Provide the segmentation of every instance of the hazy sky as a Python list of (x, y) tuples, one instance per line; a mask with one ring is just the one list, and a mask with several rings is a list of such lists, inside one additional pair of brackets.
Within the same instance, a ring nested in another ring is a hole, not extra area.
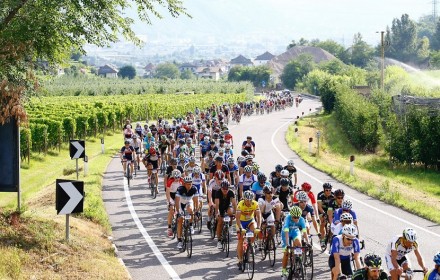
[(385, 30), (386, 26), (391, 24), (393, 19), (407, 12), (412, 20), (418, 20), (420, 16), (432, 14), (433, 0), (273, 0), (182, 0), (188, 12), (194, 18), (190, 19), (185, 17), (175, 18), (168, 16), (161, 20), (154, 19), (151, 26), (139, 22), (134, 26), (135, 32), (149, 39), (173, 39), (193, 42), (198, 38), (204, 38), (208, 41), (216, 41), (234, 38), (269, 40), (286, 42), (286, 46), (293, 39), (297, 40), (302, 37), (309, 39), (318, 38), (322, 40), (329, 39), (335, 40), (346, 45), (350, 45), (354, 34), (360, 32), (366, 41), (372, 44), (377, 44), (380, 40), (380, 35), (376, 31)]

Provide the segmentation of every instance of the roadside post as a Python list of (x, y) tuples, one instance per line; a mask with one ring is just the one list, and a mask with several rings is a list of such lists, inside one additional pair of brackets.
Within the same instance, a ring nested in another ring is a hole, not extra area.
[(298, 129), (299, 128), (295, 127), (295, 136), (298, 137)]
[(309, 140), (309, 155), (311, 155), (312, 151), (312, 145), (313, 137), (310, 137)]
[(316, 132), (317, 140), (317, 155), (319, 155), (320, 145), (320, 140), (321, 132), (319, 131)]
[(350, 157), (350, 175), (353, 176), (354, 176), (354, 165), (355, 157), (356, 156), (352, 155)]
[(105, 152), (104, 142), (104, 138), (101, 138), (101, 151), (103, 155)]
[(83, 140), (70, 140), (70, 144), (69, 148), (70, 154), (71, 159), (76, 159), (76, 167), (77, 181), (79, 176), (78, 159), (81, 158), (85, 159), (85, 141)]
[(84, 158), (84, 176), (87, 176), (88, 172), (88, 158), (87, 154)]
[(84, 196), (85, 196), (84, 189), (84, 182), (82, 181), (65, 180), (61, 179), (56, 179), (56, 206), (57, 214), (59, 215), (66, 214), (66, 241), (69, 241), (70, 235), (70, 214), (75, 213), (79, 213), (83, 212)]

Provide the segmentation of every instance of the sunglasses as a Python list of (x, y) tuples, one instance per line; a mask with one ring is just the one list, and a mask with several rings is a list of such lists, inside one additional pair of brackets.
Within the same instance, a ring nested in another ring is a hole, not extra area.
[(345, 197), (336, 197), (336, 199), (343, 199)]
[(355, 240), (355, 238), (351, 238), (345, 237), (348, 241), (352, 241), (351, 242)]
[(383, 270), (380, 268), (368, 268), (369, 271), (374, 272), (379, 272)]
[(292, 219), (296, 219), (294, 220), (301, 218), (299, 217), (292, 217)]
[(323, 191), (327, 192), (331, 192), (331, 189), (326, 189)]

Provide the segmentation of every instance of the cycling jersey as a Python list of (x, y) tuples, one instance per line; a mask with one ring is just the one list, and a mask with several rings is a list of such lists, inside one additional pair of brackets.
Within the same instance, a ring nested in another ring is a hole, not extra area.
[(190, 166), (190, 163), (189, 163), (185, 165), (184, 170), (186, 174), (191, 174), (193, 172), (194, 168), (198, 166), (197, 164), (194, 164), (194, 166)]
[(266, 199), (262, 198), (261, 197), (258, 201), (259, 206), (260, 210), (262, 213), (263, 219), (267, 220), (268, 222), (270, 221), (274, 221), (274, 218), (273, 211), (272, 211), (276, 205), (280, 202), (278, 199), (279, 198), (272, 198), (271, 201), (267, 201)]
[(251, 174), (251, 176), (249, 177), (246, 176), (246, 174), (242, 174), (239, 178), (239, 184), (242, 184), (243, 188), (243, 192), (250, 189), (253, 183), (257, 181), (257, 176), (255, 174)]
[[(342, 213), (344, 213), (343, 209), (341, 208), (340, 208), (336, 210), (335, 211), (333, 215), (333, 219), (332, 223), (335, 224), (340, 222), (340, 217)], [(350, 213), (352, 215), (353, 219), (353, 221), (356, 221), (357, 219), (356, 213), (352, 210), (349, 210), (348, 213)]]
[(167, 148), (168, 147), (170, 146), (170, 142), (167, 140), (163, 141), (162, 139), (160, 142), (159, 140), (158, 147), (163, 155), (163, 152), (164, 154)]
[(174, 201), (176, 194), (177, 189), (182, 185), (183, 185), (183, 180), (181, 178), (177, 180), (173, 178), (174, 179), (169, 179), (167, 183), (167, 188), (171, 189), (170, 190), (170, 194), (172, 201)]
[(391, 256), (391, 252), (392, 250), (396, 250), (397, 251), (397, 255), (396, 260), (398, 260), (402, 259), (406, 255), (414, 250), (418, 250), (418, 246), (417, 242), (414, 242), (412, 247), (408, 248), (405, 248), (403, 245), (404, 238), (400, 235), (393, 237), (388, 243), (386, 249), (386, 255), (387, 255)]
[(242, 148), (250, 153), (252, 153), (252, 150), (255, 149), (255, 143), (256, 142), (252, 141), (249, 142), (245, 140), (242, 144)]
[(343, 235), (337, 235), (332, 239), (331, 252), (332, 257), (335, 253), (339, 253), (340, 259), (343, 260), (349, 260), (351, 256), (351, 253), (359, 253), (360, 251), (359, 240), (356, 238), (354, 238), (353, 242), (349, 243), (349, 245), (344, 247), (343, 242)]
[(254, 200), (251, 201), (251, 205), (249, 206), (248, 207), (245, 203), (245, 200), (243, 200), (238, 203), (237, 210), (241, 212), (240, 217), (240, 221), (249, 221), (254, 219), (254, 212), (259, 209), (258, 203)]
[[(317, 202), (315, 196), (313, 192), (309, 191), (310, 192), (306, 192), (308, 196), (308, 197), (310, 200), (310, 204), (312, 204), (312, 205), (316, 203)], [(294, 199), (293, 201), (295, 202), (295, 203), (299, 201), (297, 200), (296, 196), (297, 192), (301, 191), (300, 190), (296, 190), (298, 191), (295, 191), (294, 196), (293, 195)]]
[(289, 187), (287, 187), (284, 191), (281, 186), (277, 188), (276, 193), (276, 194), (279, 198), (279, 199), (283, 204), (283, 211), (287, 211), (289, 210), (289, 206), (287, 198), (293, 195), (293, 192), (291, 188)]
[(147, 164), (151, 164), (153, 168), (153, 170), (158, 169), (158, 162), (160, 158), (160, 155), (157, 153), (153, 154), (148, 154), (144, 156), (143, 161), (147, 162)]
[[(304, 209), (302, 209), (302, 216), (305, 220), (307, 216), (310, 212), (310, 216), (313, 217), (314, 217), (314, 210), (312, 206), (308, 204), (307, 203)], [(297, 206), (301, 208), (299, 203), (295, 203), (294, 205), (293, 203), (293, 206)]]
[(142, 137), (142, 133), (143, 131), (142, 127), (138, 126), (140, 127), (136, 127), (135, 129), (135, 133), (140, 137)]
[(189, 203), (192, 203), (192, 200), (195, 195), (198, 195), (198, 191), (196, 187), (192, 186), (190, 187), (192, 188), (188, 189), (184, 186), (179, 186), (176, 192), (176, 197), (179, 197), (181, 205), (185, 205)]
[(123, 146), (119, 152), (123, 154), (123, 158), (127, 160), (133, 160), (133, 159), (132, 155), (135, 150), (133, 147), (134, 146), (128, 146), (130, 147)]
[(297, 173), (297, 171), (296, 167), (288, 166), (284, 166), (284, 169), (288, 171), (289, 171), (289, 178), (293, 177), (292, 176), (292, 175)]
[(235, 196), (234, 192), (232, 190), (228, 190), (227, 194), (225, 196), (224, 193), (222, 191), (218, 191), (216, 194), (215, 201), (219, 200), (219, 211), (221, 216), (224, 216), (224, 214), (230, 206), (231, 204), (231, 200), (236, 197)]
[(327, 211), (329, 207), (330, 202), (334, 200), (335, 198), (333, 191), (329, 196), (326, 196), (324, 191), (322, 191), (318, 193), (317, 197), (317, 201), (322, 203), (322, 207), (324, 211), (324, 212), (328, 212)]
[(432, 270), (425, 275), (424, 280), (440, 280), (440, 272), (439, 274), (438, 269), (434, 269)]
[[(305, 219), (302, 217), (299, 218), (297, 222), (296, 222), (292, 219), (290, 214), (288, 214), (285, 219), (282, 231), (285, 232), (289, 232), (289, 238), (291, 239), (295, 239), (300, 237), (300, 233), (302, 232), (306, 232), (306, 226)], [(284, 247), (289, 244), (287, 244), (287, 240), (285, 240), (285, 234), (282, 234), (282, 241), (283, 239), (282, 247)]]
[[(258, 182), (254, 182), (251, 187), (252, 192), (255, 194), (255, 199), (257, 202), (260, 198), (264, 198), (264, 195), (263, 190), (264, 186), (261, 186), (259, 182), (257, 181)], [(265, 181), (265, 186), (270, 186), (270, 183), (266, 182)]]
[[(352, 280), (368, 280), (368, 268), (363, 268), (361, 269), (356, 271), (352, 277)], [(385, 271), (381, 271), (379, 276), (378, 280), (388, 280), (388, 276), (386, 272)]]
[(336, 199), (332, 199), (329, 203), (328, 210), (332, 210), (334, 211), (342, 207), (343, 206), (338, 204)]
[(201, 187), (202, 183), (206, 181), (205, 179), (205, 175), (202, 173), (201, 173), (196, 177), (193, 172), (192, 174), (193, 182), (192, 181), (193, 186), (194, 186), (198, 189), (199, 193), (199, 196), (203, 196), (203, 191)]

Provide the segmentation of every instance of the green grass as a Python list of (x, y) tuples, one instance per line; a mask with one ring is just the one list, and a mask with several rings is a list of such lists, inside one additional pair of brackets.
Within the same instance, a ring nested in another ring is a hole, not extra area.
[[(71, 160), (70, 158), (67, 144), (64, 144), (61, 151), (53, 150), (45, 156), (42, 154), (32, 154), (30, 164), (22, 163), (21, 174), (22, 210), (30, 210), (28, 204), (31, 201), (42, 191), (49, 187), (55, 190), (55, 179), (65, 179), (76, 180), (76, 160)], [(112, 156), (122, 145), (121, 134), (117, 133), (112, 136), (106, 136), (105, 141), (105, 154), (101, 154), (101, 143), (95, 139), (86, 139), (86, 153), (89, 159), (88, 166), (88, 174), (84, 177), (83, 167), (84, 163), (82, 159), (78, 159), (78, 165), (81, 170), (79, 174), (79, 180), (84, 181), (86, 195), (84, 211), (81, 215), (86, 218), (98, 223), (110, 231), (110, 227), (101, 196), (101, 189), (103, 174)], [(17, 209), (17, 193), (0, 193), (0, 207), (7, 209)], [(53, 207), (55, 207), (55, 201), (53, 201)]]
[[(433, 170), (426, 170), (422, 167), (412, 166), (394, 166), (389, 163), (388, 158), (381, 149), (375, 154), (365, 154), (356, 151), (345, 137), (334, 116), (330, 115), (320, 115), (312, 119), (306, 118), (298, 122), (299, 137), (295, 136), (293, 125), (289, 128), (285, 137), (290, 147), (305, 161), (316, 168), (327, 173), (336, 179), (364, 193), (388, 203), (392, 204), (435, 222), (440, 223), (440, 182), (440, 173)], [(309, 155), (307, 138), (314, 135), (318, 129), (322, 132), (319, 156), (316, 152), (316, 137), (314, 141), (313, 152)], [(349, 172), (349, 155), (356, 155), (354, 177)]]

